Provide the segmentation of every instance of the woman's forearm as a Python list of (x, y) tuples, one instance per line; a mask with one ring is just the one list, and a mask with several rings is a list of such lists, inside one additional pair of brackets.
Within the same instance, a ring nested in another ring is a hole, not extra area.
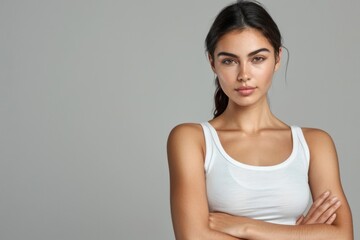
[(330, 197), (329, 193), (325, 192), (315, 200), (307, 214), (298, 220), (296, 225), (283, 225), (266, 222), (245, 217), (239, 216), (235, 216), (220, 212), (210, 213), (209, 218), (209, 224), (210, 228), (237, 237), (239, 237), (250, 240), (305, 240), (320, 240), (324, 239), (329, 240), (333, 239), (340, 240), (353, 240), (353, 232), (351, 214), (348, 205), (345, 200), (343, 207), (338, 201), (334, 201), (335, 197)]
[(302, 239), (311, 240), (353, 240), (352, 230), (346, 231), (335, 225), (321, 224), (297, 225), (293, 226), (275, 224), (253, 220), (243, 224), (242, 231), (239, 236), (251, 240), (274, 240), (272, 239), (281, 240), (304, 240)]
[(305, 240), (303, 239), (310, 240), (353, 240), (352, 222), (341, 216), (332, 224), (319, 223), (299, 225), (284, 225), (271, 223), (239, 216), (234, 216), (222, 213), (211, 213), (209, 219), (211, 229), (237, 237), (250, 240)]
[(214, 230), (210, 230), (206, 232), (203, 238), (205, 240), (243, 240), (243, 238), (240, 238), (236, 237), (220, 232)]
[(233, 236), (229, 235), (225, 233), (210, 229), (202, 230), (199, 229), (195, 232), (184, 231), (180, 232), (175, 232), (175, 234), (176, 240), (242, 240), (244, 239)]

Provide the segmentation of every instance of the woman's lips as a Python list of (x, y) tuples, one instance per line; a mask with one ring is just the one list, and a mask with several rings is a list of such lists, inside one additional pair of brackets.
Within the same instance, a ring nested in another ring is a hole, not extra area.
[(253, 87), (240, 87), (235, 89), (240, 95), (244, 96), (248, 96), (252, 94), (255, 90), (257, 88)]

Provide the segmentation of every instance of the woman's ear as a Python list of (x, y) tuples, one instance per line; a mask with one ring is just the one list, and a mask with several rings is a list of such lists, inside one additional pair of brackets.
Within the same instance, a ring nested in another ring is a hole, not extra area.
[(215, 70), (215, 66), (213, 57), (208, 53), (208, 56), (209, 62), (214, 73), (216, 74)]
[(274, 71), (277, 71), (279, 69), (281, 61), (282, 55), (282, 49), (280, 46), (278, 54), (276, 57), (275, 62), (276, 60)]

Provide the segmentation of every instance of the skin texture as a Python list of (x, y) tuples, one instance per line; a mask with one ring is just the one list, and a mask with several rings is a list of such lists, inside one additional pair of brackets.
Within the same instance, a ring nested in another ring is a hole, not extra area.
[[(353, 239), (351, 212), (341, 186), (337, 156), (335, 148), (331, 138), (326, 132), (317, 129), (303, 128), (303, 132), (310, 150), (309, 184), (314, 201), (312, 208), (306, 216), (298, 219), (297, 225), (289, 226), (269, 223), (238, 216), (233, 216), (222, 213), (209, 213), (206, 192), (204, 165), (205, 151), (205, 143), (201, 125), (188, 123), (176, 126), (170, 133), (167, 146), (170, 177), (171, 211), (176, 239), (235, 239), (264, 240), (268, 239), (287, 240)], [(213, 57), (209, 56), (210, 63), (214, 73), (218, 76), (221, 87), (230, 100), (224, 113), (208, 122), (216, 129), (223, 147), (231, 157), (243, 163), (259, 166), (270, 166), (280, 163), (290, 155), (292, 148), (290, 127), (275, 117), (270, 110), (267, 98), (267, 94), (272, 82), (273, 75), (280, 65), (281, 55), (275, 56), (273, 47), (261, 33), (253, 29), (229, 32), (218, 41)], [(251, 88), (251, 90), (239, 91), (244, 88)]]

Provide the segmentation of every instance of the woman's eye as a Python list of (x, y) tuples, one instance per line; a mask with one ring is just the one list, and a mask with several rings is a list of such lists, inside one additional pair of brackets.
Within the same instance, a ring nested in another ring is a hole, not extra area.
[(259, 63), (265, 60), (265, 58), (263, 57), (254, 57), (252, 60), (253, 63)]
[(235, 60), (231, 59), (224, 59), (222, 62), (223, 64), (228, 65), (234, 64), (237, 62)]

